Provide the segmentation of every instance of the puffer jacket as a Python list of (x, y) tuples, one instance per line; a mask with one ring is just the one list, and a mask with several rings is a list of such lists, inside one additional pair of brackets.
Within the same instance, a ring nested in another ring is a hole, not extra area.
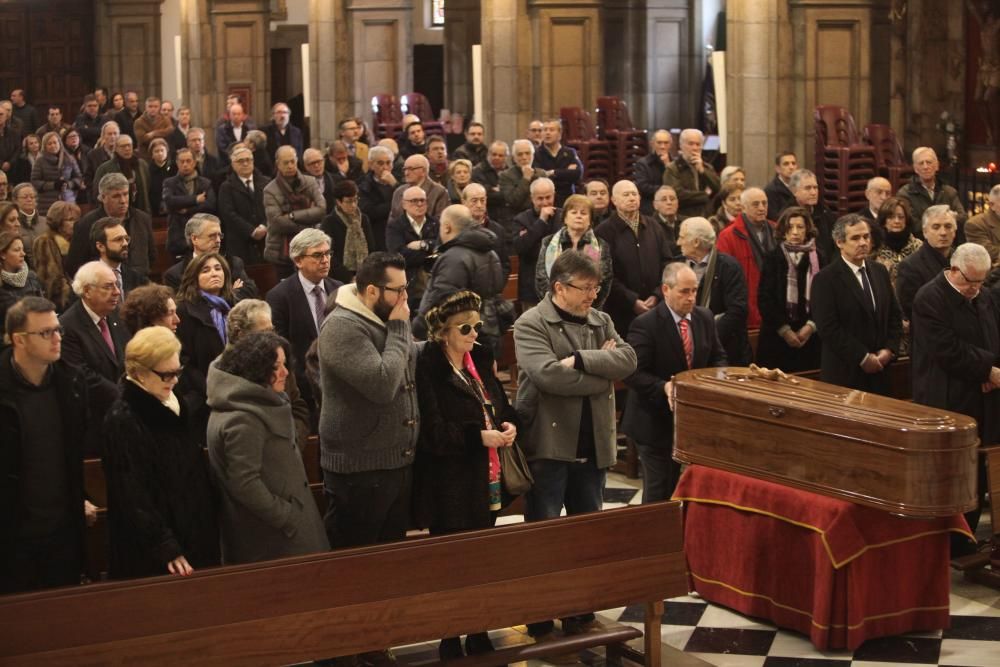
[(482, 227), (474, 226), (463, 231), (457, 236), (441, 246), (418, 312), (422, 317), (431, 308), (439, 303), (445, 296), (461, 290), (471, 290), (481, 297), (484, 303), (501, 294), (505, 284), (501, 262), (495, 250), (496, 234)]

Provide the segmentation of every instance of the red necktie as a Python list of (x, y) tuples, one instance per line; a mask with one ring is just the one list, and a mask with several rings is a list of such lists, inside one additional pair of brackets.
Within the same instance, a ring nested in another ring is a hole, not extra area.
[(687, 366), (689, 368), (691, 368), (693, 364), (693, 343), (689, 328), (689, 321), (686, 319), (681, 319), (678, 323), (681, 338), (684, 350)]
[(102, 337), (107, 345), (113, 357), (117, 358), (116, 349), (107, 323), (106, 318), (101, 318), (98, 324)]

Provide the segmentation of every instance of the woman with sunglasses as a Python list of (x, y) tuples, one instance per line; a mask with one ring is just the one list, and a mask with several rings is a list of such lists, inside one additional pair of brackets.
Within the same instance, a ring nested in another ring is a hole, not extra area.
[[(432, 536), (491, 527), (505, 500), (501, 486), (499, 448), (512, 446), (517, 434), (517, 417), (493, 371), (494, 363), (490, 347), (476, 342), (482, 326), (480, 297), (471, 291), (459, 291), (448, 296), (425, 314), (430, 336), (417, 359), (416, 380), (421, 419), (414, 473), (414, 515), (418, 526), (428, 526)], [(486, 632), (468, 635), (464, 648), (468, 654), (488, 653), (494, 649)], [(441, 659), (452, 659), (464, 655), (459, 637), (443, 639), (439, 649)]]
[(110, 552), (109, 573), (112, 578), (129, 578), (169, 574), (185, 576), (200, 568), (220, 564), (219, 535), (216, 520), (216, 507), (207, 462), (198, 444), (201, 439), (192, 437), (186, 409), (173, 391), (183, 370), (180, 360), (181, 343), (167, 327), (153, 326), (138, 331), (125, 348), (125, 377), (120, 398), (113, 404), (105, 418), (106, 449), (103, 464), (107, 481)]

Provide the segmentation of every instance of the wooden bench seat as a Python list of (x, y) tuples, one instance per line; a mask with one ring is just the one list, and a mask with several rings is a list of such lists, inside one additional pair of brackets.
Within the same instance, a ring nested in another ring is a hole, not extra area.
[[(0, 597), (0, 622), (5, 638), (0, 644), (0, 664), (278, 665), (362, 652), (639, 603), (646, 609), (645, 664), (661, 664), (660, 621), (664, 599), (687, 594), (687, 578), (682, 547), (680, 504), (672, 501), (553, 520), (247, 565), (202, 570), (189, 577), (165, 577), (76, 587)], [(566, 650), (561, 642), (504, 649), (504, 660), (510, 662)], [(612, 643), (635, 635), (615, 626), (600, 641)]]

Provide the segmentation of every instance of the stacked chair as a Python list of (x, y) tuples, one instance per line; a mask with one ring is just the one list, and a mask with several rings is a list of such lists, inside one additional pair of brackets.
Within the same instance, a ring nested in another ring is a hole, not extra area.
[(648, 134), (646, 130), (635, 128), (630, 118), (627, 106), (620, 98), (612, 96), (604, 96), (597, 99), (597, 113), (598, 137), (610, 143), (615, 176), (615, 180), (625, 179), (632, 180), (636, 161), (648, 154), (649, 150)]
[(386, 138), (395, 138), (402, 129), (402, 120), (403, 116), (399, 100), (395, 95), (387, 94), (380, 94), (372, 97), (371, 101), (375, 138), (379, 139)]
[(821, 105), (816, 107), (814, 114), (815, 130), (815, 165), (822, 196), (825, 206), (840, 215), (862, 209), (867, 203), (865, 192), (868, 180), (877, 175), (877, 163), (876, 150), (873, 146), (863, 143), (851, 114), (843, 107), (831, 105)]
[(563, 143), (576, 150), (584, 166), (584, 173), (587, 178), (603, 178), (610, 183), (614, 182), (616, 174), (615, 164), (610, 141), (598, 138), (592, 118), (584, 109), (577, 107), (561, 107), (560, 112), (563, 128)]
[(892, 127), (880, 124), (867, 124), (864, 130), (864, 140), (875, 149), (878, 174), (888, 179), (894, 192), (901, 186), (910, 180), (914, 172), (911, 165), (906, 161), (902, 148)]
[(427, 136), (434, 135), (445, 135), (443, 125), (440, 121), (435, 119), (431, 105), (425, 96), (418, 92), (412, 92), (402, 95), (401, 100), (402, 113), (407, 114), (416, 114), (420, 119)]

